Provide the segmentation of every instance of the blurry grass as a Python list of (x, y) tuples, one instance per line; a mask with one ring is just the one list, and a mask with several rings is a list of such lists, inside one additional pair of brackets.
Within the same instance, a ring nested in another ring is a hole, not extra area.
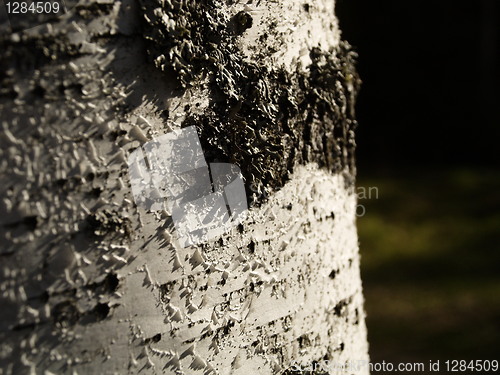
[(378, 199), (360, 200), (367, 210), (365, 216), (357, 218), (362, 258), (362, 274), (365, 291), (371, 358), (375, 362), (429, 361), (439, 359), (500, 359), (500, 176), (498, 172), (485, 170), (456, 170), (452, 171), (410, 171), (402, 174), (365, 177), (360, 173), (357, 186), (378, 187)]

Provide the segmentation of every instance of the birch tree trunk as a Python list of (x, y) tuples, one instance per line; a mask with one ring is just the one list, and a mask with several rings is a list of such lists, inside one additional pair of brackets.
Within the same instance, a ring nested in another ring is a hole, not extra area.
[[(82, 0), (66, 14), (34, 28), (8, 32), (4, 14), (0, 71), (1, 149), (1, 267), (0, 374), (134, 374), (264, 374), (305, 373), (306, 366), (328, 360), (335, 364), (368, 359), (355, 220), (356, 200), (354, 192), (354, 103), (359, 81), (353, 67), (353, 54), (341, 39), (332, 1), (145, 0), (141, 1)], [(246, 220), (227, 233), (202, 245), (179, 247), (170, 211), (151, 212), (134, 203), (126, 163), (131, 152), (155, 137), (188, 126), (196, 126), (207, 161), (230, 162), (242, 169), (250, 209)], [(355, 373), (368, 373), (366, 367)]]

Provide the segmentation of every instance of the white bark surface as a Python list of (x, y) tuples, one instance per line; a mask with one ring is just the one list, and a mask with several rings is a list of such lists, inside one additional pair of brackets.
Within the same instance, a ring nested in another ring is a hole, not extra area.
[[(134, 205), (127, 175), (126, 159), (131, 151), (156, 136), (180, 127), (188, 115), (202, 114), (210, 108), (211, 91), (203, 78), (179, 95), (172, 93), (172, 84), (146, 60), (143, 37), (138, 33), (142, 13), (135, 2), (88, 1), (56, 22), (3, 37), (1, 44), (5, 46), (0, 104), (2, 132), (0, 140), (1, 174), (1, 241), (0, 294), (3, 315), (0, 324), (0, 374), (136, 374), (280, 374), (295, 361), (305, 364), (325, 359), (338, 363), (368, 358), (355, 219), (356, 196), (347, 175), (352, 178), (353, 170), (329, 171), (313, 163), (295, 164), (287, 182), (267, 197), (259, 196), (271, 190), (260, 190), (245, 222), (223, 237), (200, 246), (180, 248), (168, 213), (149, 213)], [(301, 1), (220, 4), (220, 12), (227, 18), (243, 10), (253, 16), (253, 26), (238, 39), (238, 50), (250, 61), (257, 59), (270, 67), (275, 63), (290, 71), (306, 71), (311, 61), (308, 51), (315, 47), (327, 51), (341, 43), (332, 1), (309, 1), (307, 13)], [(269, 29), (268, 38), (261, 37)]]

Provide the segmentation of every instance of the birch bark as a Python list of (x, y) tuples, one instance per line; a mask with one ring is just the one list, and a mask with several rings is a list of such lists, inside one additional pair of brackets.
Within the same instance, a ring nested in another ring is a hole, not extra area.
[[(10, 30), (3, 14), (2, 55), (0, 59), (1, 163), (1, 269), (0, 374), (115, 374), (131, 373), (158, 374), (280, 374), (327, 361), (337, 364), (368, 358), (355, 219), (356, 201), (354, 190), (354, 103), (359, 81), (353, 67), (354, 55), (340, 37), (333, 1), (238, 1), (122, 0), (79, 1), (66, 15), (28, 30)], [(231, 162), (242, 169), (250, 208), (248, 218), (228, 233), (205, 244), (183, 248), (178, 245), (170, 212), (148, 212), (133, 202), (127, 171), (127, 158), (133, 150), (157, 136), (187, 126), (196, 126), (207, 161)]]

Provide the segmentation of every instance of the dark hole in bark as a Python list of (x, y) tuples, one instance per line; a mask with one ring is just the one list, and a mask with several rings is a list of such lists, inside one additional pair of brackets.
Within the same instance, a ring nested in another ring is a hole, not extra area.
[(97, 319), (98, 320), (102, 320), (106, 318), (109, 315), (110, 309), (109, 305), (104, 303), (100, 303), (98, 304), (97, 304), (93, 311)]
[(81, 315), (74, 303), (70, 301), (67, 301), (59, 303), (52, 308), (52, 316), (56, 324), (60, 326), (65, 327), (73, 325), (77, 322)]
[(67, 183), (67, 179), (59, 179), (55, 181), (55, 184), (60, 187), (62, 187)]
[(160, 341), (162, 336), (161, 335), (160, 333), (159, 333), (155, 335), (151, 338), (151, 342), (156, 343)]
[(37, 216), (28, 216), (23, 219), (23, 224), (26, 225), (29, 230), (33, 230), (37, 228), (38, 222)]
[(248, 246), (250, 253), (254, 253), (255, 251), (255, 242), (251, 241)]
[(33, 93), (34, 95), (39, 98), (43, 98), (45, 94), (45, 89), (42, 87), (38, 85), (34, 88)]
[(240, 11), (233, 17), (232, 21), (235, 31), (237, 34), (241, 34), (246, 30), (251, 27), (253, 23), (253, 19), (250, 14), (244, 11)]
[(39, 297), (40, 302), (43, 303), (47, 303), (49, 299), (49, 293), (46, 291), (44, 291)]
[(346, 299), (348, 300), (342, 300), (335, 306), (334, 310), (334, 314), (339, 317), (347, 317), (348, 313), (348, 306), (350, 302), (350, 299)]
[(115, 273), (111, 273), (107, 275), (104, 281), (104, 285), (105, 289), (111, 293), (117, 290), (119, 283), (119, 281), (117, 276)]

